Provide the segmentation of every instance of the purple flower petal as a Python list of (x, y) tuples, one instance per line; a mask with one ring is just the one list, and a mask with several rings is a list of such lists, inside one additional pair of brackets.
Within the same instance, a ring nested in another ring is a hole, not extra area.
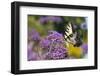
[(49, 16), (48, 19), (49, 20), (53, 22), (61, 22), (62, 21), (61, 17), (51, 16)]
[(36, 30), (32, 29), (32, 30), (28, 32), (28, 37), (32, 40), (36, 41), (40, 40), (40, 36), (38, 32)]
[(40, 17), (39, 22), (42, 24), (46, 23), (48, 20), (48, 18), (46, 17)]
[(32, 51), (33, 50), (28, 50), (28, 61), (35, 60), (39, 59), (38, 58), (38, 54)]
[(40, 46), (43, 48), (49, 48), (50, 46), (50, 40), (46, 39), (42, 39), (40, 42)]
[(85, 22), (80, 25), (81, 29), (86, 30), (87, 28), (87, 24)]
[(62, 34), (59, 33), (55, 31), (50, 31), (48, 37), (47, 38), (51, 40), (53, 40), (56, 39), (54, 40), (58, 39), (58, 40), (63, 38)]
[(81, 47), (82, 47), (84, 54), (87, 54), (88, 50), (88, 46), (85, 42)]
[(53, 50), (48, 53), (48, 57), (52, 59), (62, 59), (66, 58), (67, 52), (66, 54), (67, 50), (67, 49), (63, 47), (59, 47), (61, 46), (57, 47), (53, 49), (51, 49)]
[(57, 22), (58, 23), (62, 21), (61, 17), (53, 16), (47, 16), (45, 17), (40, 17), (39, 22), (42, 24), (49, 22), (47, 21)]

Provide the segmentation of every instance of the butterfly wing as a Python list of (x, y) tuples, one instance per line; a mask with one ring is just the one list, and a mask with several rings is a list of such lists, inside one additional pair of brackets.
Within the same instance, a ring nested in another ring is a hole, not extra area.
[(64, 36), (66, 40), (69, 36), (70, 35), (74, 32), (73, 31), (72, 24), (70, 23), (69, 22), (67, 26), (66, 24), (65, 31), (65, 35)]
[(72, 24), (70, 22), (67, 26), (66, 24), (64, 37), (66, 41), (66, 43), (70, 43), (74, 45), (75, 46), (80, 46), (82, 43), (82, 41), (78, 32), (74, 31), (76, 30), (74, 29)]

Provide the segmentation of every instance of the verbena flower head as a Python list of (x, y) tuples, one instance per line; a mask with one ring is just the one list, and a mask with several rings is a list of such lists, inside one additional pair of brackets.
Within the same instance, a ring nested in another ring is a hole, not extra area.
[(53, 22), (61, 22), (62, 21), (61, 17), (53, 16), (49, 16), (48, 19), (49, 20)]
[(32, 50), (33, 46), (33, 42), (29, 42), (28, 45), (28, 50)]
[(49, 48), (50, 46), (50, 42), (51, 44), (50, 40), (49, 40), (45, 38), (40, 41), (40, 46), (43, 48)]
[(63, 47), (59, 47), (61, 46), (57, 47), (56, 47), (51, 50), (48, 54), (47, 56), (51, 59), (62, 59), (66, 58), (67, 54), (67, 49)]
[(81, 29), (86, 30), (87, 28), (87, 24), (85, 22), (80, 25)]
[[(49, 31), (48, 36), (47, 36), (43, 39), (40, 41), (40, 46), (43, 48), (45, 48), (46, 52), (47, 51), (45, 56), (46, 58), (44, 59), (62, 59), (67, 55), (66, 52), (66, 48), (64, 48), (63, 43), (64, 45), (63, 41), (64, 42), (62, 34), (59, 33), (55, 31)], [(43, 51), (44, 51), (45, 50), (43, 50)]]
[(29, 38), (32, 40), (36, 41), (40, 40), (40, 36), (38, 32), (35, 30), (33, 29), (30, 31), (29, 31), (28, 35), (29, 33)]
[(62, 34), (59, 33), (55, 31), (49, 31), (49, 34), (47, 38), (50, 40), (59, 40), (63, 38)]
[(48, 20), (48, 18), (46, 17), (40, 17), (39, 22), (42, 24), (46, 23)]
[(36, 53), (33, 49), (33, 42), (29, 42), (28, 44), (28, 48), (27, 51), (28, 49), (27, 54), (28, 61), (35, 60), (39, 59), (38, 53)]
[(44, 17), (40, 17), (39, 22), (42, 24), (46, 23), (50, 21), (59, 23), (60, 22), (62, 21), (61, 17), (53, 16), (46, 16)]
[(39, 57), (38, 54), (31, 49), (30, 51), (29, 49), (27, 54), (29, 55), (27, 55), (28, 61), (34, 60), (38, 60)]
[(85, 42), (81, 47), (82, 47), (84, 54), (87, 54), (88, 50), (88, 46)]

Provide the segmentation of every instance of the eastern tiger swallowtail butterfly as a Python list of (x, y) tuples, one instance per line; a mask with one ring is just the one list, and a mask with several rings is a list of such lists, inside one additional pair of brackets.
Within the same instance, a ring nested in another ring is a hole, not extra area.
[(73, 25), (70, 23), (68, 23), (65, 28), (65, 32), (64, 37), (68, 44), (69, 43), (70, 43), (74, 46), (79, 47), (82, 43), (82, 39), (81, 41), (80, 35), (78, 31), (74, 29)]

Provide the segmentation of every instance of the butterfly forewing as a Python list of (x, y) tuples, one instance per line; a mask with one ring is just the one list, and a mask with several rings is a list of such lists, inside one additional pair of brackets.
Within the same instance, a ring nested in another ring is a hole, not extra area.
[(65, 39), (67, 35), (68, 36), (73, 33), (72, 26), (70, 22), (67, 26), (66, 24), (65, 31)]

